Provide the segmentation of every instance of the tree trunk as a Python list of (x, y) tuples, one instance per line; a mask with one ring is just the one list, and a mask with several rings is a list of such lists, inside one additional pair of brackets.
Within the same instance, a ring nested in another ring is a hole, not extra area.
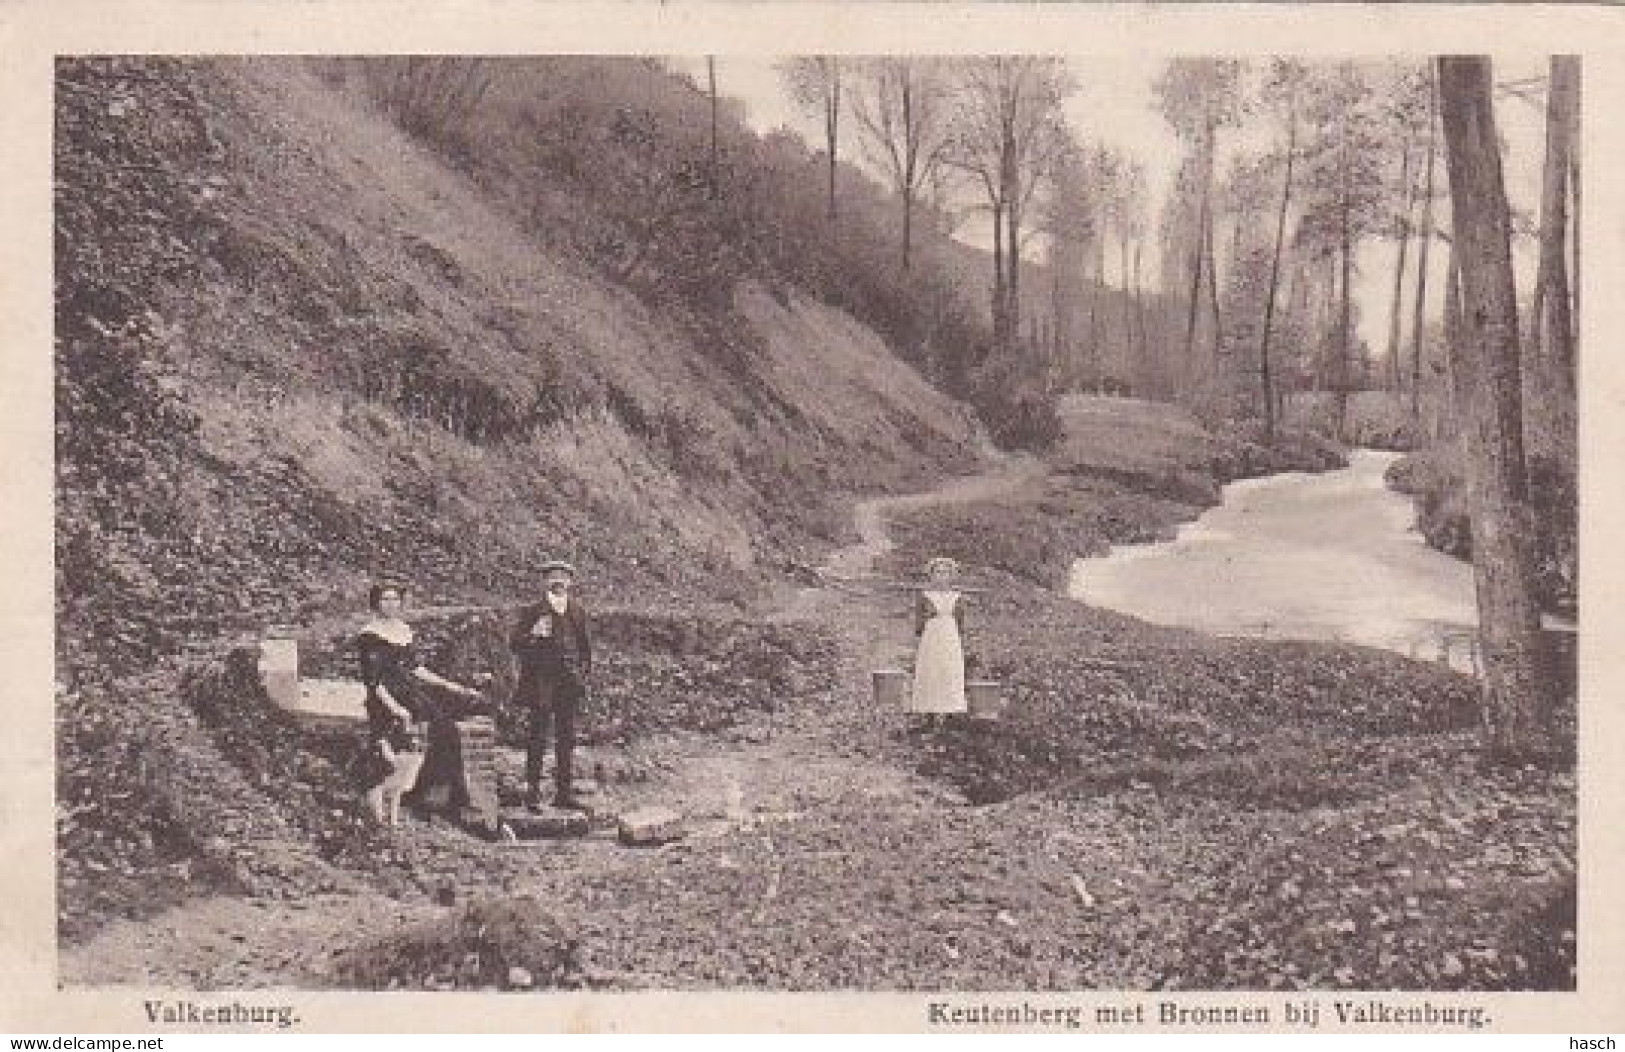
[(994, 281), (992, 297), (992, 310), (995, 347), (1003, 351), (1009, 346), (1008, 331), (1008, 319), (1006, 311), (1006, 285), (1003, 249), (1003, 207), (996, 201), (993, 208)]
[(1420, 394), (1425, 334), (1425, 307), (1430, 249), (1434, 234), (1433, 218), (1435, 183), (1435, 162), (1437, 150), (1437, 91), (1430, 66), (1429, 101), (1429, 126), (1424, 195), (1424, 209), (1418, 249), (1418, 269), (1415, 302), (1413, 307), (1411, 409), (1412, 426), (1420, 426)]
[(1217, 293), (1217, 276), (1213, 246), (1214, 220), (1214, 210), (1212, 196), (1216, 146), (1216, 130), (1210, 121), (1204, 128), (1203, 151), (1202, 221), (1198, 236), (1199, 240), (1198, 249), (1205, 254), (1205, 275), (1208, 286), (1211, 311), (1210, 321), (1212, 325), (1210, 362), (1216, 360), (1220, 341)]
[(1109, 341), (1106, 337), (1109, 332), (1109, 303), (1108, 288), (1105, 276), (1107, 241), (1106, 229), (1103, 225), (1095, 244), (1095, 283), (1092, 291), (1095, 307), (1099, 315), (1096, 354), (1096, 377), (1097, 385), (1105, 375), (1107, 362), (1112, 358)]
[(1185, 360), (1188, 368), (1195, 364), (1195, 342), (1203, 273), (1204, 254), (1202, 244), (1202, 230), (1205, 229), (1207, 204), (1205, 198), (1199, 204), (1196, 232), (1191, 259), (1191, 285), (1189, 293), (1187, 327), (1185, 342)]
[(1334, 248), (1326, 257), (1324, 288), (1317, 289), (1318, 311), (1323, 345), (1328, 349), (1316, 372), (1316, 381), (1321, 390), (1335, 393), (1341, 352), (1338, 343), (1338, 288), (1339, 258)]
[(1352, 274), (1352, 252), (1351, 193), (1347, 184), (1348, 166), (1344, 165), (1340, 222), (1340, 298), (1338, 302), (1337, 348), (1338, 364), (1336, 379), (1337, 433), (1340, 440), (1346, 434), (1348, 401), (1352, 382), (1350, 365), (1353, 353), (1351, 280)]
[(1270, 355), (1270, 344), (1286, 225), (1290, 207), (1296, 148), (1296, 110), (1295, 101), (1289, 108), (1289, 122), (1285, 174), (1275, 236), (1260, 344), (1260, 371), (1265, 420), (1265, 436), (1273, 439), (1275, 431), (1275, 406)]
[[(1544, 357), (1544, 341), (1546, 290), (1549, 282), (1548, 269), (1549, 262), (1543, 248), (1538, 260), (1531, 300), (1527, 339), (1527, 344), (1524, 352), (1533, 370), (1535, 362)], [(1539, 239), (1544, 242), (1545, 234), (1543, 229)]]
[(1089, 288), (1087, 297), (1088, 307), (1088, 330), (1089, 336), (1086, 361), (1089, 383), (1098, 389), (1103, 358), (1101, 332), (1104, 327), (1100, 320), (1100, 292), (1097, 284)]
[(1566, 244), (1567, 220), (1571, 101), (1577, 90), (1578, 59), (1572, 56), (1553, 56), (1550, 61), (1550, 86), (1548, 95), (1546, 153), (1543, 177), (1540, 235), (1540, 269), (1544, 274), (1543, 292), (1546, 335), (1558, 377), (1572, 375), (1573, 353), (1573, 328), (1570, 308)]
[(1123, 235), (1120, 239), (1120, 263), (1119, 280), (1122, 309), (1122, 370), (1119, 379), (1126, 382), (1133, 373), (1137, 357), (1134, 347), (1134, 306), (1130, 298), (1129, 279), (1129, 240)]
[(1020, 204), (1012, 200), (1009, 204), (1006, 225), (1007, 248), (1006, 253), (1007, 284), (1006, 289), (1008, 303), (1006, 308), (1012, 324), (1012, 332), (1019, 334), (1021, 313), (1020, 290)]
[(1210, 312), (1212, 347), (1212, 357), (1217, 360), (1221, 347), (1221, 322), (1217, 286), (1217, 275), (1214, 245), (1214, 222), (1210, 211), (1207, 228), (1204, 237), (1204, 248), (1207, 259), (1207, 282)]
[(902, 202), (902, 252), (901, 265), (904, 272), (908, 272), (911, 268), (912, 220), (914, 191), (911, 186), (905, 185), (901, 194)]
[(718, 97), (715, 61), (714, 56), (707, 56), (707, 69), (710, 111), (710, 188), (713, 197), (717, 195), (719, 188)]
[(1529, 509), (1522, 434), (1519, 334), (1508, 209), (1493, 111), (1491, 65), (1487, 58), (1462, 56), (1437, 59), (1452, 208), (1453, 242), (1459, 265), (1462, 305), (1460, 338), (1451, 346), (1452, 371), (1465, 426), (1474, 565), (1483, 659), (1485, 716), (1493, 754), (1517, 762), (1548, 754), (1551, 746), (1546, 697), (1550, 684), (1533, 585), (1533, 520)]
[(1443, 406), (1437, 415), (1440, 425), (1435, 432), (1435, 437), (1447, 433), (1460, 433), (1466, 425), (1468, 406), (1457, 404), (1457, 385), (1454, 378), (1455, 360), (1450, 350), (1461, 343), (1464, 324), (1458, 254), (1452, 244), (1447, 268), (1444, 312), (1444, 335), (1446, 351), (1444, 369), (1446, 373), (1447, 395), (1443, 400)]
[(838, 161), (837, 157), (841, 91), (839, 60), (832, 57), (826, 60), (831, 64), (829, 70), (830, 81), (826, 93), (826, 134), (828, 153), (828, 217), (832, 224), (837, 218), (837, 194), (836, 190)]
[(1410, 240), (1411, 221), (1410, 216), (1413, 197), (1412, 177), (1410, 171), (1410, 141), (1404, 143), (1401, 174), (1403, 205), (1397, 233), (1398, 253), (1393, 288), (1387, 354), (1389, 365), (1390, 384), (1397, 393), (1401, 385), (1400, 342), (1402, 305), (1404, 278)]
[(1572, 207), (1570, 211), (1572, 263), (1570, 278), (1572, 293), (1572, 316), (1576, 321), (1574, 356), (1577, 368), (1579, 326), (1583, 317), (1581, 310), (1582, 273), (1581, 268), (1581, 156), (1582, 140), (1580, 125), (1580, 108), (1581, 104), (1579, 76), (1576, 72), (1570, 117), (1570, 182)]
[(1051, 279), (1050, 294), (1050, 315), (1052, 323), (1052, 334), (1057, 350), (1065, 340), (1065, 331), (1070, 328), (1063, 320), (1064, 309), (1063, 300), (1064, 286), (1061, 277), (1063, 268), (1058, 265), (1053, 250), (1049, 258), (1049, 266)]
[(1136, 239), (1133, 257), (1133, 290), (1136, 318), (1139, 335), (1139, 346), (1137, 354), (1138, 371), (1143, 384), (1151, 368), (1149, 346), (1149, 336), (1147, 331), (1143, 297), (1143, 290), (1141, 264), (1143, 243)]
[(916, 170), (917, 156), (912, 131), (914, 127), (913, 96), (913, 74), (905, 71), (900, 84), (900, 100), (902, 108), (903, 144), (903, 164), (901, 192), (903, 216), (902, 231), (902, 268), (905, 273), (911, 269), (912, 257), (912, 218), (917, 176)]

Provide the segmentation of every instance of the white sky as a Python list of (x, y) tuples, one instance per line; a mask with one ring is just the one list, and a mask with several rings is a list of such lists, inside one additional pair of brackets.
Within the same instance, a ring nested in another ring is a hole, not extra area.
[[(1080, 88), (1066, 105), (1066, 116), (1084, 143), (1103, 143), (1145, 163), (1148, 177), (1152, 230), (1180, 158), (1180, 145), (1154, 105), (1152, 85), (1164, 61), (1161, 56), (1080, 56), (1069, 63)], [(718, 91), (744, 103), (750, 125), (760, 132), (787, 126), (818, 148), (822, 144), (822, 122), (799, 113), (789, 101), (775, 67), (778, 57), (726, 57), (717, 58)], [(1508, 146), (1504, 170), (1513, 207), (1535, 214), (1538, 210), (1541, 161), (1544, 144), (1544, 110), (1504, 94), (1497, 99), (1496, 114), (1499, 129)], [(1384, 347), (1391, 299), (1395, 245), (1369, 242), (1360, 253), (1355, 295), (1361, 304), (1361, 334), (1377, 351)], [(1496, 57), (1494, 71), (1498, 83), (1545, 75), (1545, 56)], [(1533, 279), (1533, 245), (1518, 245), (1520, 289), (1527, 290)], [(1446, 253), (1434, 251), (1429, 283), (1435, 294), (1442, 288)], [(673, 66), (691, 72), (703, 86), (705, 61), (699, 58), (673, 58)], [(1153, 281), (1156, 273), (1155, 238), (1147, 241), (1144, 273)], [(959, 235), (975, 245), (986, 239), (988, 232), (970, 225)], [(1441, 154), (1435, 180), (1442, 189), (1447, 181)], [(1114, 253), (1108, 253), (1108, 280), (1116, 281)], [(1440, 302), (1430, 294), (1430, 317), (1437, 314)], [(1447, 223), (1449, 215), (1441, 210), (1435, 220)], [(847, 158), (857, 158), (857, 150), (847, 150)]]

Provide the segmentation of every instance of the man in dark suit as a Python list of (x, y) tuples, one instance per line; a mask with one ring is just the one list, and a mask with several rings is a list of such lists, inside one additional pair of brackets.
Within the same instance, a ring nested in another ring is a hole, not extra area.
[(586, 697), (586, 680), (591, 671), (592, 659), (587, 613), (572, 593), (575, 569), (563, 561), (549, 561), (542, 566), (544, 598), (523, 608), (508, 640), (518, 664), (516, 699), (529, 713), (526, 769), (529, 807), (539, 807), (543, 760), (551, 735), (555, 744), (554, 803), (559, 807), (582, 809), (573, 793), (572, 772), (576, 717)]

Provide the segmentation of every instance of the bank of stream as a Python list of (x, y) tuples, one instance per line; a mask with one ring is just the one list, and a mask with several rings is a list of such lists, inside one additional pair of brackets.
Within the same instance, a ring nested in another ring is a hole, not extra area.
[[(1117, 614), (1000, 568), (1036, 539), (1060, 552), (1081, 533), (1070, 511), (1084, 505), (1093, 537), (1148, 539), (1199, 512), (1209, 463), (1145, 460), (1046, 473), (1009, 466), (943, 487), (948, 499), (891, 501), (857, 517), (858, 543), (825, 563), (826, 585), (733, 633), (751, 644), (677, 654), (653, 628), (618, 639), (626, 660), (642, 667), (597, 717), (653, 713), (694, 711), (694, 728), (655, 726), (635, 749), (649, 776), (608, 791), (680, 807), (697, 820), (692, 835), (659, 851), (616, 850), (590, 843), (501, 847), (439, 827), (408, 826), (389, 844), (342, 831), (312, 870), (343, 872), (344, 884), (202, 898), (165, 917), (114, 924), (65, 952), (68, 983), (149, 982), (183, 986), (400, 986), (408, 988), (522, 988), (510, 963), (539, 986), (694, 989), (1573, 989), (1574, 781), (1567, 771), (1497, 770), (1480, 753), (1473, 682), (1440, 666), (1341, 643), (1223, 639)], [(911, 623), (906, 596), (839, 577), (911, 575), (926, 554), (956, 553), (975, 584), (966, 639), (979, 673), (1000, 681), (1010, 705), (1004, 719), (927, 728), (874, 706), (866, 678), (878, 650), (906, 647)], [(725, 686), (756, 678), (766, 643), (793, 653), (783, 681), (710, 715)], [(251, 725), (255, 712), (211, 729), (226, 757), (263, 782), (264, 773), (233, 727)], [(524, 915), (523, 946), (482, 922), (494, 903)], [(1196, 446), (1184, 426), (1165, 446), (1238, 463), (1257, 454)], [(471, 952), (492, 968), (460, 972)], [(1025, 527), (1066, 521), (1049, 534)]]

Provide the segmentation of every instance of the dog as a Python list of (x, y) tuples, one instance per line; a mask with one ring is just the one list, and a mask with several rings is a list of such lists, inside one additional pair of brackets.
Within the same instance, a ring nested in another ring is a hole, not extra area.
[(365, 795), (369, 810), (381, 825), (398, 826), (401, 797), (415, 786), (424, 760), (424, 753), (411, 733), (403, 731), (375, 739), (373, 745), (388, 768), (381, 781), (367, 789)]

